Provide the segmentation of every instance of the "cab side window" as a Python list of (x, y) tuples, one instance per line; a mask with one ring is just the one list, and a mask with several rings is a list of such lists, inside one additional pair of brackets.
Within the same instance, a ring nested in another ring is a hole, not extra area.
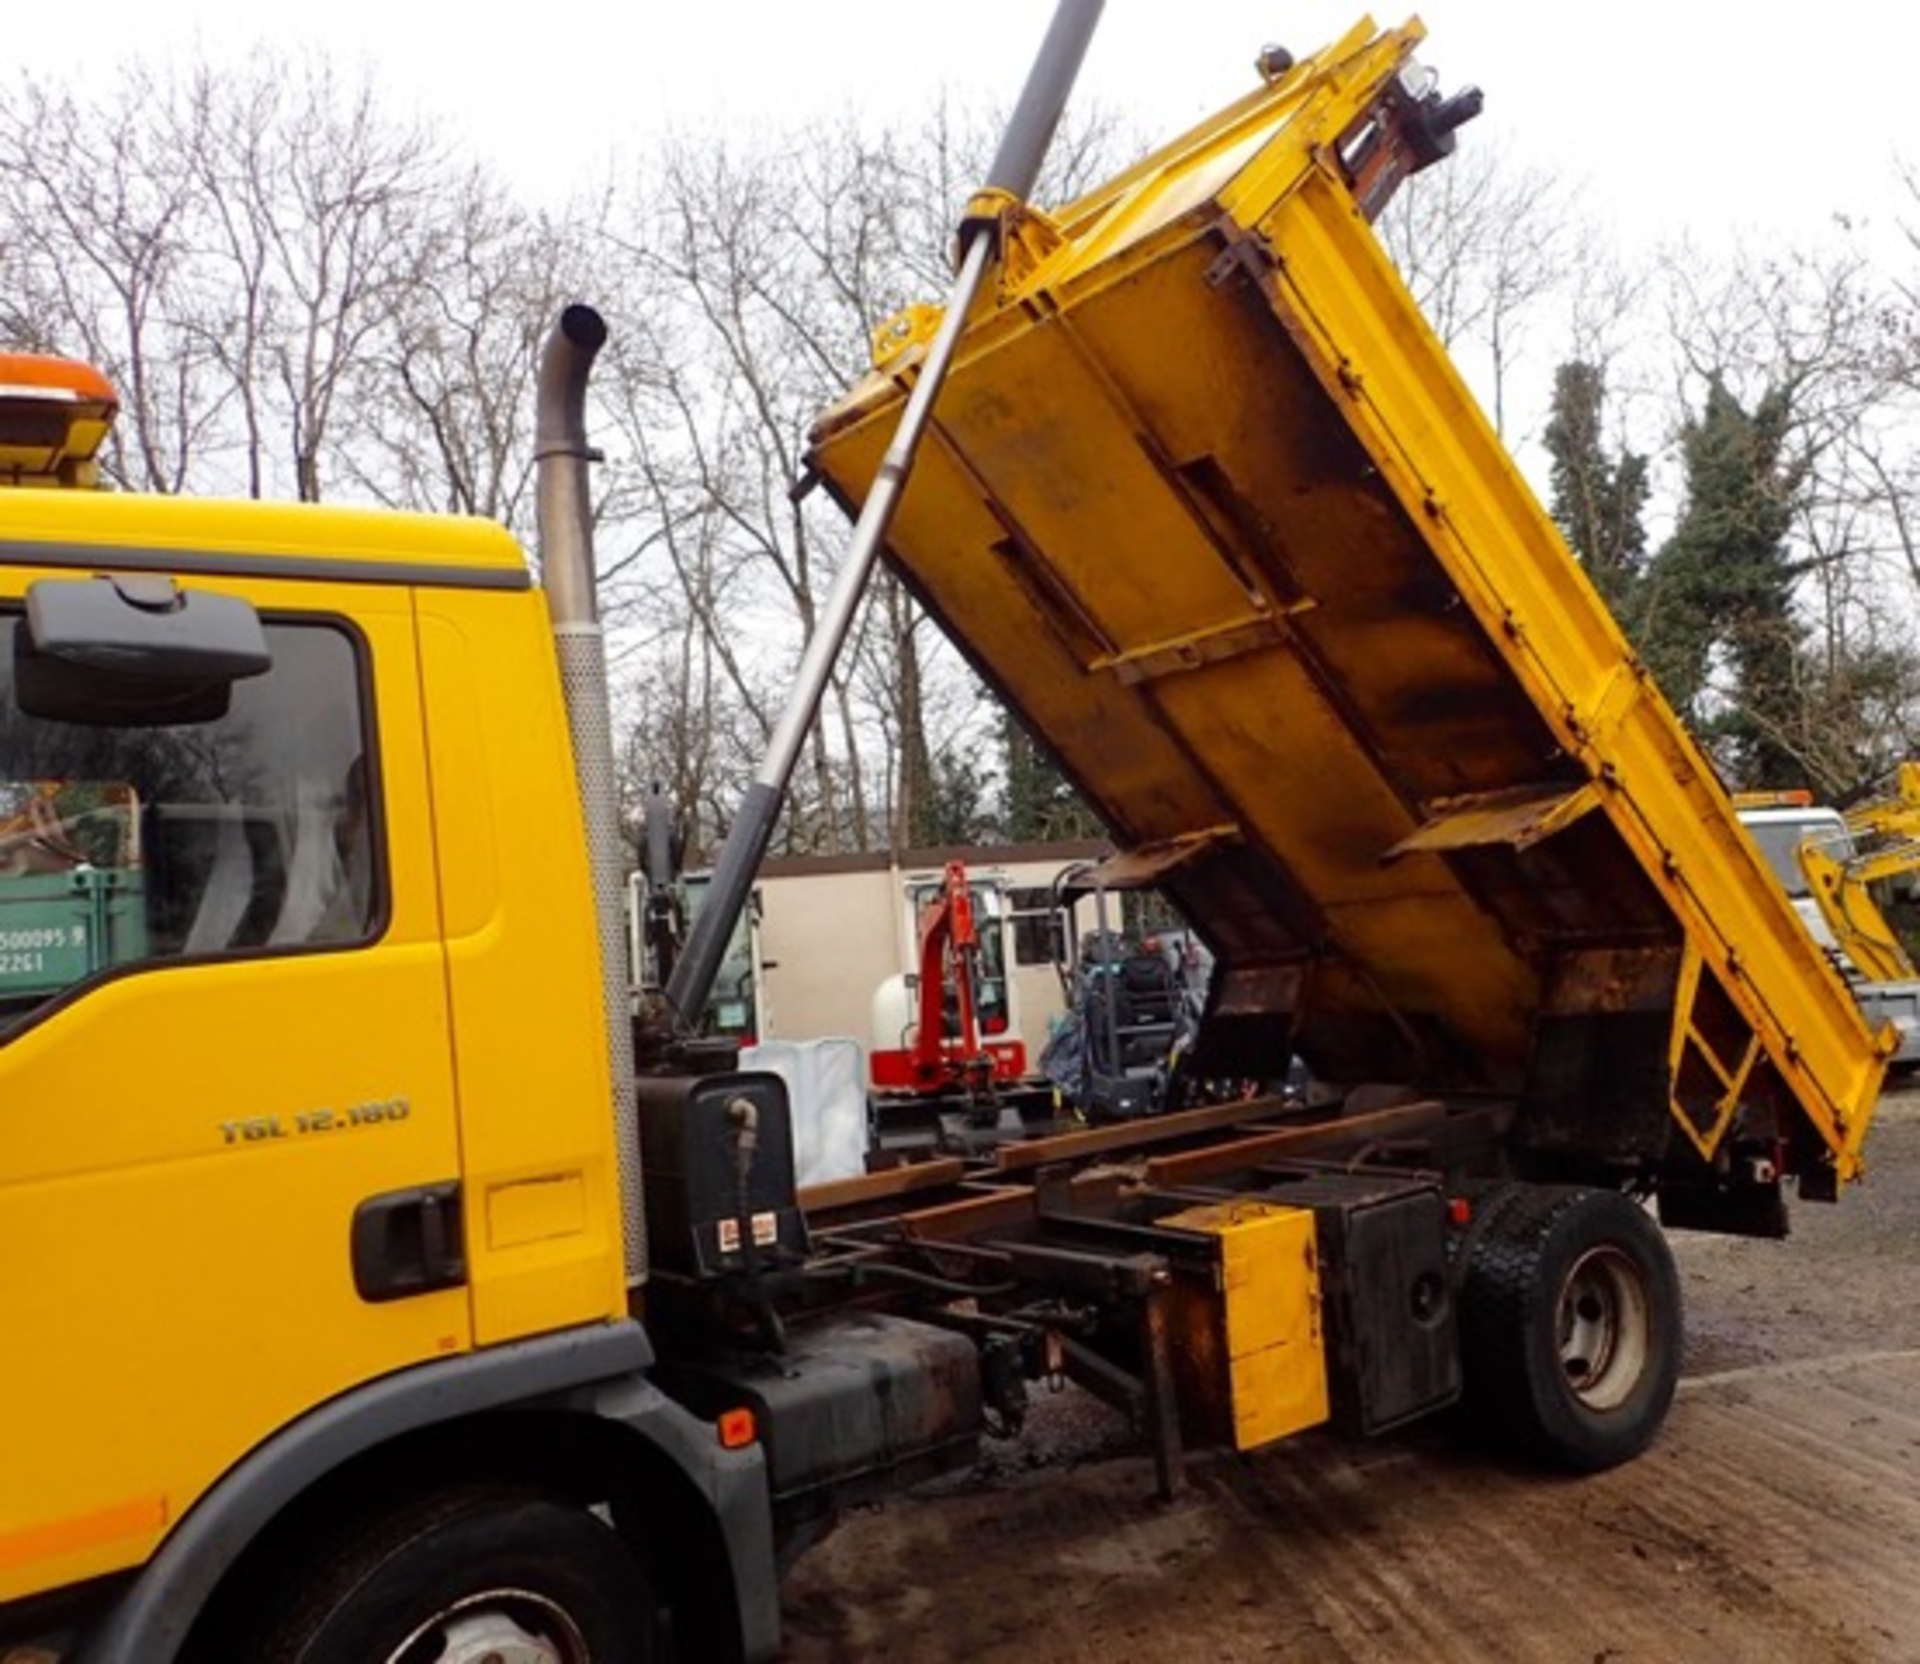
[(376, 814), (358, 641), (343, 628), (317, 623), (265, 623), (272, 668), (234, 684), (228, 709), (213, 721), (155, 726), (63, 721), (23, 713), (15, 696), (15, 660), (21, 650), (18, 620), (0, 613), (0, 1024), (12, 1024), (86, 980), (146, 961), (345, 945), (370, 939), (378, 922)]

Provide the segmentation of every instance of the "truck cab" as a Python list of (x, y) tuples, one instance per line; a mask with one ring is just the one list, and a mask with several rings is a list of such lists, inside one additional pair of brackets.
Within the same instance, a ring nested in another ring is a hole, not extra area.
[[(0, 1322), (16, 1361), (0, 1387), (0, 1419), (15, 1432), (0, 1492), (0, 1655), (117, 1664), (188, 1658), (369, 1656), (376, 1643), (315, 1582), (315, 1566), (408, 1555), (421, 1635), (449, 1652), (552, 1631), (560, 1597), (529, 1568), (527, 1540), (572, 1540), (575, 1557), (626, 1573), (588, 1626), (640, 1658), (651, 1629), (641, 1540), (655, 1519), (709, 1570), (771, 1557), (761, 1452), (731, 1449), (646, 1381), (653, 1350), (631, 1304), (594, 899), (551, 611), (517, 543), (487, 521), (115, 494), (92, 486), (112, 390), (85, 365), (0, 359), (0, 576), (0, 1196), (12, 1245), (0, 1263)], [(687, 1630), (712, 1657), (768, 1652), (774, 1619), (770, 1576), (727, 1569), (708, 1584), (725, 1616)], [(477, 1572), (495, 1593), (438, 1599), (433, 1579)], [(719, 1517), (739, 1495), (749, 1528), (716, 1545)], [(614, 1507), (645, 1471), (655, 1511)]]
[[(17, 1360), (0, 1387), (0, 1420), (16, 1431), (0, 1490), (0, 1657), (98, 1664), (281, 1658), (311, 1663), (411, 1656), (649, 1660), (669, 1625), (652, 1580), (673, 1587), (671, 1633), (688, 1658), (769, 1658), (777, 1646), (777, 1541), (846, 1470), (884, 1469), (889, 1440), (972, 1450), (968, 1399), (938, 1419), (821, 1436), (782, 1457), (778, 1505), (758, 1424), (723, 1376), (697, 1410), (662, 1387), (639, 1210), (633, 1083), (615, 1087), (629, 999), (617, 925), (609, 938), (581, 787), (562, 606), (502, 527), (478, 520), (86, 491), (71, 437), (86, 401), (0, 374), (0, 436), (45, 434), (32, 484), (0, 493), (0, 1156), (0, 1195), (13, 1245), (0, 1261), (0, 1325)], [(874, 1398), (872, 1352), (890, 1348), (907, 1383), (931, 1372), (872, 1320), (851, 1336), (816, 1325), (821, 1366), (788, 1365), (780, 1383), (822, 1419)], [(771, 1170), (792, 1186), (784, 1094), (773, 1076), (714, 1076), (715, 1107), (764, 1117)]]
[[(598, 980), (583, 864), (553, 856), (582, 843), (542, 602), (512, 541), (484, 524), (365, 517), (98, 495), (12, 494), (0, 564), (0, 691), (8, 775), (29, 780), (71, 844), (64, 873), (0, 877), (13, 972), (0, 981), (0, 1101), (16, 1125), (0, 1142), (0, 1195), (17, 1235), (0, 1277), (0, 1327), (31, 1342), (34, 1367), (9, 1371), (0, 1398), (7, 1426), (37, 1429), (10, 1457), (0, 1539), (31, 1547), (0, 1570), (0, 1599), (17, 1579), (101, 1577), (142, 1561), (213, 1481), (307, 1409), (409, 1367), (579, 1325), (627, 1320), (602, 1046), (587, 989)], [(250, 625), (249, 674), (223, 680), (172, 643), (203, 610)], [(84, 856), (81, 802), (117, 804), (132, 823), (111, 865)], [(62, 897), (18, 893), (53, 881), (71, 887)], [(100, 1265), (118, 1268), (103, 1304)]]

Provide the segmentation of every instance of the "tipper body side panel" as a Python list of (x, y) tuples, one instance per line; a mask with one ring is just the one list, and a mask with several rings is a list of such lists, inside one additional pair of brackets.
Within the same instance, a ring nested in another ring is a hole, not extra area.
[[(1372, 234), (1345, 167), (1420, 32), (1367, 27), (1051, 221), (1016, 220), (1000, 294), (972, 317), (889, 539), (894, 565), (1130, 847), (1161, 850), (1165, 887), (1218, 954), (1211, 1041), (1234, 1067), (1284, 1044), (1332, 1080), (1389, 1080), (1513, 1098), (1524, 1143), (1571, 1158), (1712, 1160), (1735, 1128), (1795, 1145), (1788, 1162), (1849, 1177), (1882, 1072), (1879, 1048), (1760, 865), (1710, 765), (1666, 706), (1479, 410)], [(813, 462), (844, 502), (863, 500), (921, 351), (883, 336), (882, 368), (817, 426)]]

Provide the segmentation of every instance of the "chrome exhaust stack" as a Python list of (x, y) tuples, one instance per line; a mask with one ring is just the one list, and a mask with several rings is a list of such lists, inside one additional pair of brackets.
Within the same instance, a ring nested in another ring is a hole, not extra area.
[(624, 913), (625, 849), (620, 828), (604, 635), (597, 606), (589, 465), (602, 457), (586, 440), (585, 398), (591, 366), (609, 333), (601, 314), (586, 305), (567, 306), (543, 346), (538, 377), (535, 458), (539, 554), (553, 627), (585, 824), (594, 893), (622, 1206), (622, 1229), (629, 1288), (646, 1279), (647, 1253)]

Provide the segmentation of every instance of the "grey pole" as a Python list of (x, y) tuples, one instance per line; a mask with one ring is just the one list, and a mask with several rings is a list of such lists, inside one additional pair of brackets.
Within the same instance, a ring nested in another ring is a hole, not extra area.
[[(981, 228), (969, 235), (942, 320), (855, 527), (848, 555), (834, 577), (797, 673), (794, 690), (770, 739), (766, 756), (727, 834), (702, 909), (666, 987), (666, 1001), (682, 1025), (692, 1022), (706, 1003), (729, 937), (771, 838), (788, 783), (909, 475), (912, 462), (966, 320), (994, 253), (994, 239)], [(1104, 4), (1104, 0), (1061, 0), (991, 166), (987, 185), (1023, 199), (1030, 194)]]

